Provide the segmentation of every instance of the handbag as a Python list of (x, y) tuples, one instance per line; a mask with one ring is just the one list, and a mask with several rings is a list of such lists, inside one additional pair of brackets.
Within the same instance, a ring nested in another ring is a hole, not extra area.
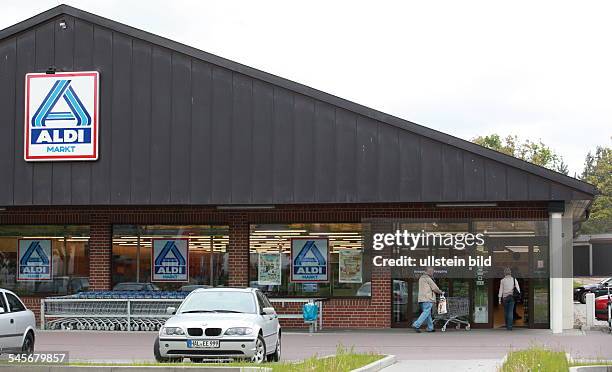
[(518, 303), (522, 302), (522, 296), (521, 292), (517, 289), (516, 282), (516, 278), (514, 278), (513, 295), (513, 297), (516, 303)]

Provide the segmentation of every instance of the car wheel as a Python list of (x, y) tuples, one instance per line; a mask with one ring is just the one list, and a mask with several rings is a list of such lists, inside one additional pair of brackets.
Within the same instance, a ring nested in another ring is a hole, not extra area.
[(584, 291), (586, 292), (583, 292), (580, 296), (580, 303), (585, 304), (586, 304), (586, 296), (588, 292)]
[(251, 361), (257, 364), (260, 364), (264, 362), (266, 358), (266, 348), (264, 339), (262, 335), (260, 334), (257, 338), (255, 344), (255, 352), (251, 359)]
[(181, 361), (181, 358), (169, 358), (161, 356), (161, 354), (159, 348), (159, 338), (158, 336), (155, 340), (154, 345), (154, 352), (155, 360), (159, 363), (172, 363), (172, 362), (176, 363)]
[(34, 336), (32, 332), (28, 332), (23, 342), (22, 349), (22, 353), (29, 355), (33, 353), (34, 351)]
[(268, 356), (268, 361), (271, 362), (279, 362), (281, 359), (281, 340), (280, 333), (276, 344), (275, 352)]

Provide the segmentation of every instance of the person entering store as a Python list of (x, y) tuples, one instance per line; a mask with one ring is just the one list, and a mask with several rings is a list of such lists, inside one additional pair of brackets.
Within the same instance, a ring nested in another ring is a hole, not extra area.
[(520, 288), (516, 279), (512, 275), (512, 270), (507, 266), (504, 270), (504, 278), (500, 282), (499, 293), (498, 291), (499, 304), (503, 303), (504, 309), (504, 317), (507, 330), (512, 330), (514, 321), (515, 303), (515, 297), (520, 296)]
[(432, 278), (433, 278), (434, 271), (433, 267), (427, 267), (425, 273), (423, 273), (419, 279), (418, 301), (421, 313), (417, 320), (411, 325), (417, 333), (421, 333), (420, 328), (423, 323), (426, 322), (427, 332), (435, 332), (432, 317), (432, 308), (436, 301), (435, 294), (442, 294), (442, 292), (435, 283)]

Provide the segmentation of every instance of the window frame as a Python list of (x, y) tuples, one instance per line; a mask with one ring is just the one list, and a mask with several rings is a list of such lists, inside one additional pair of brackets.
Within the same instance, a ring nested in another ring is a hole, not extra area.
[[(20, 312), (28, 310), (27, 309), (27, 308), (19, 298), (15, 295), (11, 293), (7, 292), (4, 293), (7, 303), (9, 307), (9, 313), (16, 313)], [(11, 296), (21, 305), (21, 309), (19, 310), (14, 310), (12, 305), (9, 300), (9, 296)]]

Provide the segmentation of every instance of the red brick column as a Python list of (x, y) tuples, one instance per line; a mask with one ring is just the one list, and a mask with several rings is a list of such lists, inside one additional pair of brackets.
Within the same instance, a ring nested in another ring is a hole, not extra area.
[(231, 213), (229, 220), (229, 245), (228, 249), (229, 281), (229, 286), (236, 287), (249, 287), (249, 224), (246, 214), (236, 213)]
[(89, 248), (89, 281), (91, 290), (111, 290), (111, 268), (112, 246), (112, 226), (109, 215), (105, 213), (92, 213), (91, 218)]
[(373, 265), (371, 283), (372, 293), (371, 304), (373, 312), (372, 316), (375, 318), (375, 327), (380, 328), (391, 328), (392, 308), (392, 277), (390, 268), (386, 267), (374, 267)]

